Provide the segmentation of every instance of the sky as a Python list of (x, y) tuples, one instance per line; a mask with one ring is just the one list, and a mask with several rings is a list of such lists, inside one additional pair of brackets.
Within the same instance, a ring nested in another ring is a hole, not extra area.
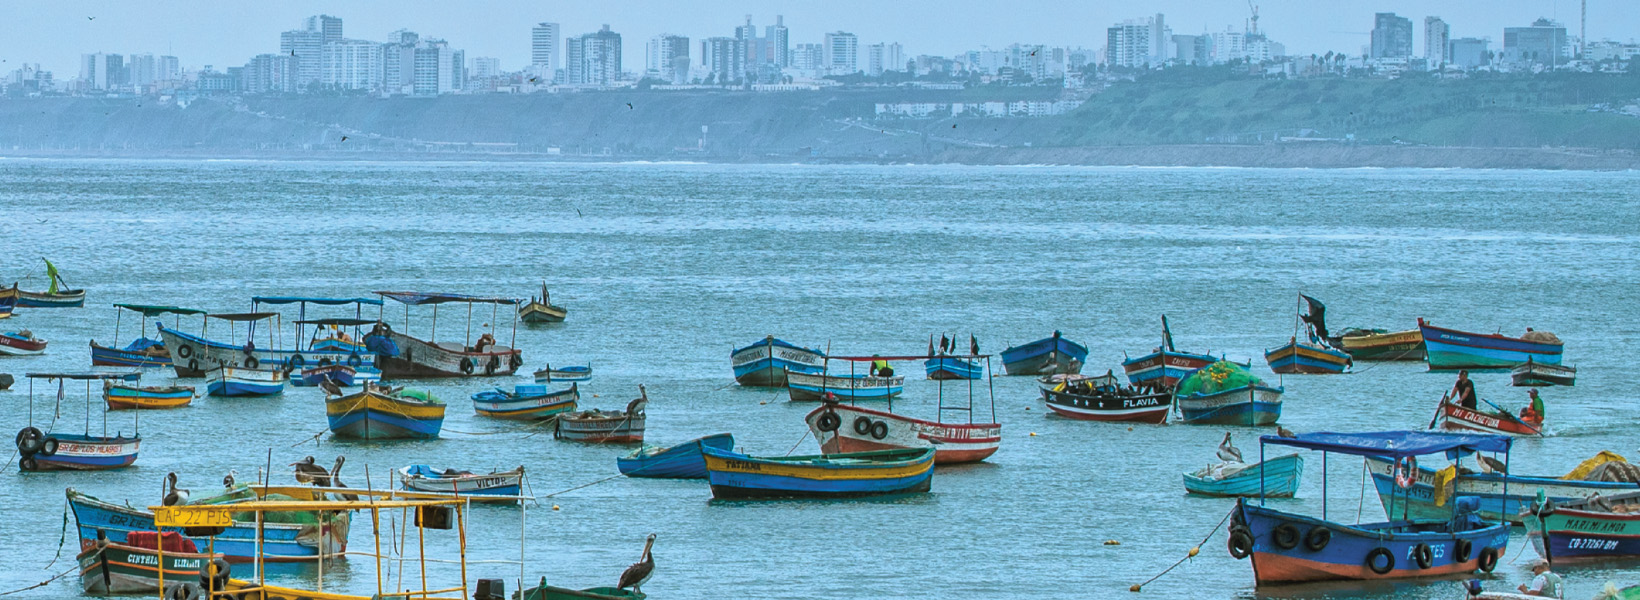
[[(498, 57), (504, 70), (518, 70), (529, 62), (530, 26), (541, 21), (559, 22), (565, 36), (595, 31), (604, 23), (623, 36), (624, 69), (643, 70), (644, 42), (660, 32), (698, 38), (730, 35), (749, 13), (760, 30), (783, 14), (793, 43), (821, 42), (824, 33), (841, 30), (858, 34), (861, 46), (885, 41), (902, 43), (906, 55), (931, 54), (948, 56), (982, 47), (1000, 48), (1016, 42), (1097, 49), (1104, 45), (1105, 28), (1120, 21), (1163, 13), (1175, 34), (1243, 29), (1250, 12), (1247, 0), (1149, 0), (1131, 3), (1076, 0), (697, 0), (465, 1), (393, 0), (292, 0), (243, 2), (235, 0), (0, 0), (0, 75), (24, 63), (39, 63), (61, 80), (76, 77), (81, 53), (171, 54), (189, 68), (241, 66), (256, 54), (278, 52), (279, 32), (300, 28), (304, 18), (318, 13), (342, 17), (347, 38), (385, 41), (388, 32), (406, 27), (426, 37), (443, 38), (470, 57)], [(1489, 37), (1501, 47), (1503, 27), (1528, 24), (1539, 16), (1557, 19), (1578, 35), (1578, 0), (1252, 0), (1259, 7), (1259, 27), (1292, 54), (1359, 53), (1368, 40), (1375, 12), (1394, 12), (1414, 21), (1415, 55), (1423, 55), (1423, 17), (1438, 15), (1450, 25), (1452, 37)], [(1588, 0), (1589, 39), (1640, 39), (1640, 14), (1634, 0)]]

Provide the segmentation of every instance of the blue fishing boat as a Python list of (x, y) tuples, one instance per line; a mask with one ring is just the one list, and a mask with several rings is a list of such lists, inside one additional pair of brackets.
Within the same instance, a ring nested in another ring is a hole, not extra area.
[[(1239, 498), (1232, 514), (1228, 550), (1235, 559), (1251, 557), (1256, 586), (1328, 580), (1377, 580), (1459, 575), (1480, 571), (1491, 572), (1505, 555), (1509, 537), (1509, 524), (1485, 521), (1476, 513), (1480, 500), (1465, 497), (1443, 519), (1404, 519), (1352, 525), (1328, 520), (1327, 504), (1323, 502), (1321, 518), (1280, 511)], [(1384, 456), (1399, 463), (1418, 456), (1449, 453), (1460, 456), (1477, 452), (1509, 453), (1511, 439), (1503, 436), (1394, 431), (1361, 433), (1316, 432), (1287, 437), (1261, 436), (1260, 458), (1267, 443), (1323, 452), (1323, 461), (1330, 452), (1363, 457)]]
[(476, 393), (471, 396), (477, 414), (488, 417), (518, 420), (538, 420), (575, 410), (579, 399), (578, 384), (572, 383), (571, 387), (562, 390), (552, 391), (545, 385), (516, 385), (511, 393), (499, 388)]
[(1299, 305), (1302, 312), (1307, 305), (1308, 310), (1297, 314), (1294, 334), (1286, 345), (1265, 352), (1265, 357), (1272, 371), (1279, 374), (1339, 374), (1353, 364), (1352, 356), (1338, 347), (1338, 343), (1330, 336), (1325, 324), (1325, 305), (1313, 298), (1299, 293)]
[(1122, 364), (1130, 385), (1140, 389), (1161, 392), (1170, 392), (1188, 375), (1219, 360), (1210, 355), (1176, 351), (1167, 317), (1162, 315), (1162, 344), (1149, 353), (1138, 357), (1124, 360)]
[(741, 386), (780, 387), (787, 385), (786, 373), (790, 372), (810, 374), (817, 374), (824, 371), (824, 353), (818, 350), (803, 348), (767, 335), (764, 339), (731, 352), (731, 361), (736, 382)]
[(842, 401), (864, 401), (887, 400), (903, 393), (905, 376), (870, 376), (863, 374), (834, 374), (826, 373), (816, 374), (788, 372), (786, 378), (789, 397), (793, 401), (824, 401), (829, 394)]
[[(90, 341), (92, 366), (153, 367), (165, 367), (171, 365), (170, 353), (161, 341), (139, 336), (123, 348), (101, 346), (94, 340)], [(112, 305), (120, 310), (116, 312), (116, 328), (113, 340), (117, 347), (120, 333), (121, 317), (125, 311), (135, 312), (145, 317), (158, 317), (168, 314), (177, 315), (177, 326), (180, 327), (180, 316), (185, 315), (205, 315), (206, 311), (172, 306), (125, 304)], [(139, 319), (139, 331), (142, 320)]]
[(525, 471), (523, 465), (508, 471), (497, 471), (485, 474), (453, 469), (437, 469), (422, 463), (401, 468), (397, 472), (403, 488), (411, 491), (448, 494), (465, 497), (476, 497), (473, 501), (516, 502), (523, 498), (522, 494)]
[[(172, 366), (178, 377), (203, 377), (206, 371), (221, 365), (255, 368), (283, 368), (290, 372), (324, 364), (345, 364), (359, 372), (356, 378), (364, 377), (366, 373), (377, 374), (371, 380), (379, 379), (375, 353), (365, 348), (356, 329), (361, 326), (375, 324), (375, 320), (361, 318), (297, 320), (297, 339), (301, 339), (307, 326), (314, 325), (314, 339), (307, 348), (295, 347), (277, 348), (272, 324), (265, 326), (266, 334), (259, 336), (257, 329), (265, 321), (282, 317), (277, 311), (207, 315), (206, 328), (197, 336), (158, 323), (161, 339), (172, 356)], [(382, 300), (367, 298), (310, 298), (254, 297), (252, 305), (292, 303), (301, 304), (303, 316), (307, 303), (336, 305), (353, 304), (358, 314), (364, 305), (381, 306)], [(230, 323), (229, 342), (207, 339), (209, 323), (217, 321)], [(340, 332), (340, 327), (354, 327), (355, 335), (349, 339)], [(244, 337), (235, 330), (240, 322), (245, 324)]]
[(18, 290), (16, 307), (45, 308), (72, 308), (83, 307), (86, 293), (84, 289), (69, 289), (56, 268), (50, 261), (42, 258), (46, 266), (46, 275), (49, 282), (49, 289), (44, 292), (34, 292)]
[[(200, 548), (212, 547), (233, 562), (248, 562), (256, 557), (259, 536), (265, 560), (272, 562), (295, 562), (316, 560), (322, 543), (328, 556), (345, 553), (350, 522), (350, 511), (280, 514), (281, 519), (259, 523), (236, 520), (217, 535), (190, 537)], [(156, 531), (153, 513), (126, 505), (114, 504), (68, 488), (66, 492), (69, 506), (75, 517), (78, 537), (83, 545), (95, 544), (100, 532), (110, 543), (124, 544), (129, 533)], [(166, 527), (164, 531), (187, 532), (186, 528)], [(281, 496), (268, 496), (268, 500), (289, 499)]]
[(767, 498), (840, 498), (920, 493), (930, 490), (936, 451), (933, 447), (818, 456), (754, 457), (731, 451), (703, 445), (700, 449), (705, 456), (707, 475), (714, 497), (724, 499)]
[(209, 395), (222, 397), (261, 396), (273, 395), (282, 393), (289, 379), (286, 371), (279, 369), (254, 369), (239, 367), (222, 366), (207, 373), (207, 391)]
[(328, 396), (324, 402), (330, 429), (335, 437), (365, 440), (403, 439), (435, 439), (439, 437), (446, 410), (445, 403), (423, 390), (381, 387), (367, 384), (361, 392), (343, 396)]
[(1248, 371), (1245, 365), (1221, 360), (1195, 372), (1181, 382), (1176, 392), (1175, 404), (1179, 409), (1182, 423), (1190, 424), (1235, 425), (1267, 425), (1277, 423), (1281, 413), (1283, 388), (1268, 386)]
[[(24, 472), (66, 470), (110, 470), (131, 466), (137, 459), (141, 440), (137, 412), (133, 411), (134, 434), (126, 437), (121, 431), (109, 436), (106, 404), (100, 434), (92, 434), (89, 416), (93, 393), (92, 382), (109, 382), (128, 379), (130, 373), (28, 373), (29, 387), (28, 425), (17, 433), (15, 440), (19, 468)], [(54, 417), (46, 430), (35, 427), (33, 405), (35, 384), (39, 381), (58, 383), (55, 395), (54, 411), (60, 410), (68, 391), (67, 382), (86, 382), (86, 419), (83, 433), (68, 433), (55, 429), (58, 420)]]
[(555, 367), (547, 365), (533, 373), (536, 384), (546, 384), (558, 382), (582, 382), (589, 381), (592, 375), (591, 365)]
[(1056, 330), (1050, 337), (1005, 349), (1000, 354), (1007, 375), (1042, 375), (1079, 373), (1085, 361), (1088, 351), (1086, 347), (1063, 338), (1061, 332)]
[(299, 372), (299, 376), (290, 378), (291, 384), (299, 386), (318, 386), (327, 381), (339, 387), (350, 387), (364, 383), (356, 378), (357, 372), (354, 368), (343, 365), (333, 364), (303, 369)]
[(1548, 365), (1561, 364), (1564, 344), (1551, 333), (1529, 330), (1520, 339), (1494, 334), (1479, 334), (1432, 326), (1420, 318), (1418, 323), (1426, 348), (1426, 359), (1430, 370), (1474, 369), (1510, 369), (1529, 362)]
[(1293, 497), (1301, 481), (1303, 465), (1303, 458), (1298, 453), (1269, 459), (1255, 464), (1248, 464), (1236, 462), (1210, 465), (1199, 470), (1182, 474), (1186, 491), (1192, 494), (1221, 497)]
[[(1639, 489), (1634, 482), (1585, 480), (1586, 476), (1605, 458), (1621, 460), (1607, 452), (1579, 466), (1566, 476), (1506, 474), (1496, 467), (1488, 467), (1494, 472), (1460, 472), (1454, 465), (1438, 470), (1414, 462), (1399, 469), (1391, 459), (1368, 456), (1366, 463), (1382, 505), (1391, 518), (1437, 518), (1450, 514), (1451, 499), (1471, 497), (1483, 500), (1480, 514), (1484, 519), (1522, 523), (1524, 510), (1531, 507), (1541, 489), (1547, 500), (1559, 503), (1574, 501), (1596, 495), (1607, 496)], [(1437, 491), (1437, 478), (1443, 482)]]
[(617, 465), (620, 472), (630, 477), (702, 479), (707, 477), (705, 460), (702, 448), (709, 447), (727, 451), (732, 450), (734, 441), (731, 434), (723, 433), (703, 437), (670, 447), (645, 446), (628, 455), (617, 459)]
[(941, 356), (925, 360), (924, 364), (928, 380), (976, 380), (982, 378), (983, 366), (974, 361), (957, 357)]
[(17, 285), (14, 284), (11, 288), (0, 288), (0, 319), (9, 318), (13, 313), (19, 299), (19, 291)]

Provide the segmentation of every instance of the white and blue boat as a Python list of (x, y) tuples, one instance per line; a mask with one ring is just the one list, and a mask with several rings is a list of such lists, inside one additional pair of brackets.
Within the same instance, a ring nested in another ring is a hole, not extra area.
[(1056, 330), (1050, 337), (1006, 349), (999, 353), (1007, 375), (1043, 375), (1079, 373), (1088, 354), (1086, 347), (1063, 338), (1062, 333)]
[(207, 390), (209, 395), (225, 397), (252, 396), (264, 396), (282, 393), (289, 379), (287, 372), (281, 369), (253, 369), (242, 367), (223, 366), (207, 373)]
[(825, 354), (818, 350), (799, 347), (768, 335), (764, 339), (731, 352), (731, 361), (736, 382), (740, 385), (754, 387), (781, 387), (787, 384), (786, 374), (790, 372), (812, 374), (825, 372)]
[(722, 433), (703, 437), (669, 447), (647, 445), (626, 456), (617, 459), (617, 466), (620, 472), (629, 477), (652, 478), (702, 479), (707, 477), (703, 448), (710, 447), (727, 451), (733, 449), (734, 440), (731, 434)]
[(1480, 334), (1432, 326), (1420, 318), (1418, 323), (1426, 348), (1426, 359), (1430, 370), (1476, 369), (1510, 369), (1529, 362), (1547, 365), (1560, 365), (1565, 344), (1551, 334), (1530, 330), (1522, 338), (1512, 338), (1496, 334)]
[(590, 380), (592, 375), (591, 364), (582, 366), (572, 366), (554, 367), (547, 365), (533, 373), (536, 384), (546, 384), (558, 382), (585, 382)]
[[(253, 312), (245, 313), (208, 315), (207, 324), (213, 320), (247, 324), (243, 338), (233, 331), (230, 343), (206, 338), (209, 330), (193, 335), (158, 324), (162, 342), (171, 354), (171, 365), (179, 378), (200, 377), (218, 365), (239, 366), (251, 368), (282, 368), (295, 371), (324, 364), (344, 364), (358, 371), (355, 380), (376, 382), (380, 377), (376, 363), (377, 355), (355, 340), (363, 340), (357, 333), (350, 340), (341, 335), (340, 328), (374, 324), (378, 321), (359, 317), (344, 319), (297, 319), (299, 340), (308, 325), (315, 325), (313, 339), (308, 348), (275, 348), (272, 326), (267, 327), (266, 335), (258, 337), (257, 326), (263, 321), (280, 316), (278, 312)], [(304, 316), (307, 303), (334, 305), (354, 304), (356, 314), (362, 312), (362, 305), (381, 306), (382, 300), (369, 298), (323, 298), (255, 297), (252, 305), (299, 303)], [(258, 347), (252, 340), (266, 341), (266, 347)]]
[(1237, 462), (1210, 465), (1199, 470), (1183, 474), (1184, 486), (1188, 493), (1207, 496), (1224, 497), (1293, 497), (1301, 481), (1303, 466), (1303, 457), (1296, 453), (1266, 460), (1256, 464), (1248, 464)]
[(981, 379), (984, 371), (983, 366), (975, 361), (958, 357), (944, 356), (925, 359), (924, 364), (928, 380), (974, 380)]
[(1281, 413), (1283, 388), (1268, 386), (1248, 371), (1246, 365), (1224, 360), (1220, 360), (1193, 373), (1180, 382), (1175, 394), (1175, 402), (1183, 423), (1221, 425), (1267, 425), (1276, 423)]
[[(248, 562), (256, 558), (259, 542), (262, 550), (262, 559), (271, 562), (299, 562), (316, 560), (322, 543), (326, 555), (337, 556), (346, 550), (351, 513), (347, 511), (310, 512), (287, 515), (296, 522), (267, 521), (262, 523), (235, 521), (215, 536), (189, 536), (199, 548), (210, 548), (236, 562)], [(123, 505), (114, 504), (68, 488), (66, 492), (69, 506), (75, 517), (79, 539), (84, 546), (95, 543), (100, 533), (111, 543), (124, 544), (129, 533), (156, 531), (153, 513)], [(186, 537), (187, 528), (165, 527), (165, 531), (183, 532)], [(289, 500), (278, 496), (268, 496), (268, 500)]]
[[(1507, 521), (1518, 524), (1523, 521), (1523, 510), (1531, 508), (1540, 489), (1548, 500), (1558, 503), (1579, 500), (1595, 495), (1605, 496), (1640, 490), (1640, 486), (1631, 482), (1593, 481), (1549, 475), (1536, 476), (1478, 472), (1453, 474), (1450, 492), (1454, 498), (1474, 497), (1481, 500), (1480, 516), (1489, 520)], [(1380, 457), (1367, 457), (1366, 462), (1382, 504), (1391, 518), (1438, 518), (1451, 512), (1449, 498), (1444, 505), (1437, 505), (1435, 485), (1438, 470), (1415, 464), (1416, 478), (1398, 472), (1393, 461)], [(1395, 477), (1402, 474), (1400, 483)]]
[(905, 376), (871, 376), (860, 374), (849, 374), (845, 375), (825, 373), (815, 374), (795, 372), (788, 372), (786, 376), (788, 391), (791, 401), (826, 401), (828, 394), (840, 401), (855, 401), (888, 400), (903, 393)]
[(932, 447), (816, 456), (756, 457), (704, 445), (701, 449), (706, 458), (707, 477), (714, 497), (721, 499), (798, 498), (843, 498), (920, 493), (930, 491), (936, 450)]
[(485, 474), (474, 473), (470, 471), (451, 469), (437, 469), (425, 464), (417, 464), (404, 467), (397, 471), (403, 489), (416, 492), (449, 494), (453, 496), (468, 497), (477, 502), (514, 502), (527, 498), (522, 495), (525, 470), (523, 466), (507, 471), (498, 471)]

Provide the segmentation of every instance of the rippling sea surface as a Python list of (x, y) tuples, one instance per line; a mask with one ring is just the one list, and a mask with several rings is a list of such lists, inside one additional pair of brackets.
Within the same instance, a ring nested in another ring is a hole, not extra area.
[[(0, 160), (0, 278), (42, 288), (42, 255), (89, 293), (85, 309), (24, 309), (0, 328), (27, 328), (52, 341), (47, 356), (0, 360), (20, 381), (0, 398), (7, 433), (28, 424), (29, 372), (87, 370), (90, 340), (112, 341), (117, 302), (184, 305), (219, 312), (249, 311), (251, 295), (355, 296), (393, 288), (526, 297), (545, 280), (569, 322), (516, 332), (528, 366), (591, 362), (597, 375), (583, 387), (583, 406), (618, 410), (646, 384), (650, 397), (647, 441), (664, 444), (727, 431), (747, 453), (816, 452), (801, 418), (809, 409), (777, 391), (733, 386), (728, 351), (769, 334), (839, 354), (924, 353), (930, 333), (974, 334), (987, 353), (1059, 331), (1091, 348), (1087, 372), (1103, 372), (1159, 343), (1159, 315), (1167, 313), (1180, 348), (1254, 360), (1255, 372), (1273, 381), (1261, 353), (1289, 339), (1299, 291), (1327, 302), (1330, 325), (1406, 329), (1420, 316), (1457, 329), (1518, 335), (1529, 326), (1558, 333), (1579, 373), (1576, 388), (1546, 388), (1549, 439), (1519, 441), (1512, 466), (1520, 474), (1560, 474), (1601, 450), (1638, 454), (1633, 350), (1639, 343), (1640, 176), (1634, 173), (1203, 169)], [(1233, 502), (1185, 496), (1179, 474), (1211, 462), (1224, 427), (1095, 424), (1050, 418), (1028, 377), (991, 380), (1005, 441), (985, 464), (939, 469), (931, 493), (906, 498), (839, 502), (713, 502), (705, 482), (614, 479), (518, 508), (477, 506), (471, 515), (470, 560), (525, 560), (523, 578), (577, 588), (613, 584), (653, 531), (658, 572), (644, 589), (652, 598), (1349, 597), (1460, 598), (1457, 580), (1254, 589), (1250, 563), (1229, 558), (1220, 530), (1195, 557), (1135, 596), (1126, 590), (1181, 558), (1222, 520)], [(109, 413), (109, 429), (141, 429), (144, 444), (135, 468), (97, 473), (0, 473), (0, 592), (38, 583), (72, 566), (73, 536), (50, 567), (64, 526), (64, 487), (139, 506), (157, 504), (166, 472), (200, 495), (232, 469), (249, 481), (272, 459), (274, 482), (291, 482), (288, 463), (313, 454), (322, 465), (345, 453), (347, 485), (387, 485), (389, 470), (415, 462), (477, 470), (525, 465), (538, 497), (611, 477), (620, 448), (567, 444), (532, 426), (475, 417), (467, 395), (522, 378), (418, 381), (451, 404), (440, 441), (361, 444), (329, 440), (320, 391), (296, 387), (275, 398), (201, 398), (185, 410)], [(1345, 376), (1287, 376), (1283, 425), (1297, 431), (1423, 428), (1453, 377), (1413, 364), (1362, 364)], [(1376, 494), (1362, 494), (1360, 462), (1334, 456), (1328, 475), (1330, 516), (1382, 520)], [(325, 589), (374, 594), (375, 561), (357, 555), (326, 566)], [(1607, 579), (1640, 584), (1632, 564), (1565, 569), (1571, 598), (1589, 598)], [(102, 430), (100, 397), (87, 415), (84, 390), (70, 391), (60, 408), (59, 431)], [(938, 391), (909, 363), (907, 389), (894, 411), (932, 418)], [(1312, 457), (1298, 499), (1272, 502), (1284, 509), (1319, 514), (1323, 495), (1320, 457)], [(1520, 533), (1487, 588), (1508, 590), (1529, 577)], [(1513, 409), (1527, 400), (1503, 372), (1477, 375), (1480, 395)], [(465, 310), (447, 306), (438, 319), (439, 340), (465, 336)], [(73, 575), (13, 598), (66, 598), (80, 593)], [(312, 586), (312, 566), (274, 568), (269, 577), (286, 585)], [(503, 577), (517, 590), (516, 564), (471, 564), (469, 577)], [(511, 339), (510, 317), (474, 311), (473, 331), (499, 321), (502, 344)], [(352, 529), (351, 550), (370, 551), (373, 539), (362, 515)], [(35, 389), (35, 422), (49, 416), (56, 390)], [(452, 536), (429, 538), (429, 556), (454, 557)], [(1229, 428), (1244, 451), (1255, 454), (1257, 429)], [(411, 333), (427, 336), (431, 311), (412, 310)], [(389, 562), (387, 588), (418, 576)], [(452, 566), (438, 566), (431, 585), (459, 576)], [(384, 316), (401, 327), (404, 307), (389, 302)], [(136, 332), (129, 313), (119, 330), (121, 346)]]

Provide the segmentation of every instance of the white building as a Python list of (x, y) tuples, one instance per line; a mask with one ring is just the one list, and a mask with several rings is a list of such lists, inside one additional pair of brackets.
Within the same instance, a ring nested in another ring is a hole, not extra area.
[(606, 86), (616, 84), (621, 78), (622, 62), (621, 49), (621, 35), (611, 31), (607, 23), (597, 32), (584, 34), (567, 40), (565, 56), (565, 83), (572, 85), (589, 85)]
[(324, 43), (320, 82), (329, 88), (357, 90), (376, 90), (382, 86), (384, 73), (384, 45), (364, 40), (339, 39)]
[(1171, 29), (1165, 25), (1164, 16), (1159, 13), (1153, 17), (1125, 21), (1107, 29), (1107, 65), (1131, 68), (1162, 65), (1172, 58)]
[(896, 42), (885, 42), (868, 46), (867, 53), (867, 74), (874, 76), (880, 76), (886, 71), (905, 71), (906, 63), (902, 45)]
[(1428, 16), (1425, 20), (1425, 51), (1424, 56), (1431, 67), (1451, 61), (1451, 57), (1448, 53), (1448, 46), (1450, 39), (1450, 28), (1439, 16)]
[(559, 23), (541, 22), (532, 28), (531, 65), (536, 74), (550, 76), (561, 66), (561, 58), (558, 50), (561, 36)]
[(791, 51), (790, 64), (791, 68), (807, 71), (817, 71), (823, 69), (825, 65), (823, 44), (801, 43), (793, 46)]
[(498, 77), (502, 74), (499, 58), (487, 57), (475, 57), (471, 59), (471, 65), (468, 72), (468, 76), (469, 80), (478, 79), (486, 79)]
[(667, 80), (674, 84), (682, 84), (687, 82), (691, 57), (689, 37), (669, 34), (663, 33), (652, 38), (646, 45), (646, 75)]
[(451, 49), (446, 41), (434, 39), (427, 39), (421, 41), (413, 50), (412, 94), (419, 96), (430, 96), (457, 92), (465, 86), (465, 57), (463, 52)]
[(824, 34), (824, 67), (830, 74), (843, 75), (859, 72), (858, 63), (858, 40), (855, 34), (840, 31)]

